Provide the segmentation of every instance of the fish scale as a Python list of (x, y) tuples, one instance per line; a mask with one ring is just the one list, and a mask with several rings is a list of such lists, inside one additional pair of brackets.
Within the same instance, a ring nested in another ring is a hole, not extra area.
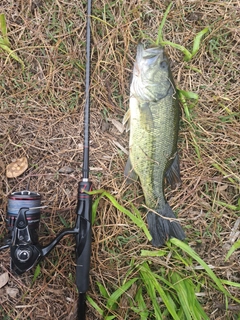
[(180, 111), (176, 95), (176, 91), (172, 77), (168, 61), (162, 48), (160, 47), (145, 49), (142, 44), (138, 44), (136, 61), (134, 66), (132, 83), (130, 90), (131, 95), (130, 100), (130, 128), (129, 151), (129, 158), (125, 170), (125, 175), (130, 179), (135, 180), (139, 177), (143, 191), (146, 205), (149, 209), (147, 219), (150, 232), (152, 236), (152, 244), (158, 247), (163, 245), (171, 236), (183, 240), (185, 236), (183, 231), (165, 197), (164, 190), (164, 182), (166, 177), (172, 187), (176, 187), (180, 182), (179, 162), (177, 151), (177, 144), (179, 125), (179, 117)]
[[(152, 112), (157, 116), (154, 117), (153, 136), (154, 136), (153, 143), (153, 152), (152, 157), (156, 160), (153, 167), (153, 178), (152, 176), (154, 194), (160, 204), (164, 204), (165, 197), (164, 194), (164, 180), (167, 169), (169, 168), (173, 161), (173, 158), (177, 151), (178, 124), (179, 118), (179, 109), (174, 101), (171, 96), (167, 96), (166, 98), (162, 99), (156, 104), (151, 107)], [(146, 201), (147, 205), (150, 206), (150, 202)], [(174, 126), (175, 130), (169, 130), (169, 128), (173, 128)]]

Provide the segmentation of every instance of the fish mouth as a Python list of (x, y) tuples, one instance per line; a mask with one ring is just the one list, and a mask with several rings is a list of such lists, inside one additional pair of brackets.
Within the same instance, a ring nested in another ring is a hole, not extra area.
[(147, 48), (144, 47), (144, 44), (140, 43), (137, 47), (137, 54), (133, 72), (133, 80), (131, 86), (131, 92), (134, 92), (134, 95), (143, 101), (157, 101), (164, 98), (165, 96), (169, 94), (173, 87), (170, 77), (171, 78), (167, 56), (165, 55), (164, 50), (162, 46), (155, 46)]
[(139, 43), (137, 47), (137, 55), (136, 59), (137, 63), (141, 61), (142, 60), (144, 60), (147, 65), (151, 65), (155, 63), (157, 60), (164, 61), (164, 60), (167, 61), (167, 58), (164, 52), (164, 50), (162, 46), (153, 46), (146, 48), (144, 44), (143, 43)]

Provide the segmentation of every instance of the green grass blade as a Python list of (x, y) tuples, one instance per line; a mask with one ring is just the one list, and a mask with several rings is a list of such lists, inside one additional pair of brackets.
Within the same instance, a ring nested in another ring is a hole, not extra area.
[(158, 281), (157, 281), (155, 273), (153, 273), (150, 269), (149, 265), (146, 262), (141, 265), (140, 272), (143, 278), (148, 291), (151, 296), (152, 302), (154, 306), (155, 312), (156, 314), (156, 311), (159, 315), (159, 319), (162, 319), (161, 310), (160, 312), (159, 306), (154, 304), (155, 303), (156, 295), (156, 291), (158, 292), (169, 312), (172, 316), (174, 320), (180, 320), (178, 316), (177, 315), (175, 308), (175, 304), (172, 303), (172, 299), (168, 299), (168, 295), (166, 294)]
[(0, 30), (2, 34), (3, 37), (7, 37), (7, 32), (6, 21), (5, 16), (4, 14), (0, 14)]
[(153, 240), (148, 229), (145, 223), (139, 214), (137, 217), (127, 209), (120, 205), (117, 201), (111, 194), (106, 191), (102, 189), (99, 190), (95, 190), (88, 193), (92, 195), (101, 194), (101, 197), (107, 197), (111, 202), (116, 209), (125, 214), (141, 229), (142, 229), (146, 236), (149, 241)]
[(200, 149), (196, 140), (192, 132), (190, 133), (192, 137), (193, 143), (195, 150), (196, 153), (199, 160), (201, 161), (201, 156)]
[(99, 202), (102, 197), (103, 196), (99, 196), (93, 203), (92, 208), (92, 224), (94, 224), (96, 218), (98, 205), (99, 205)]
[[(169, 302), (172, 306), (172, 307), (176, 312), (177, 314), (179, 310), (179, 308), (176, 304), (173, 299), (174, 298), (177, 296), (174, 294), (174, 297), (172, 297), (170, 292), (167, 290), (166, 289), (165, 293)], [(163, 315), (164, 319), (168, 319), (169, 317), (169, 312), (166, 307), (164, 311), (163, 310)], [(181, 319), (183, 318), (179, 317), (178, 313), (177, 316)]]
[(10, 43), (8, 38), (7, 35), (7, 30), (6, 19), (4, 14), (0, 14), (0, 30), (2, 34), (2, 37), (0, 37), (0, 48), (9, 54), (9, 56), (21, 64), (22, 69), (24, 69), (24, 63), (18, 56), (10, 47)]
[(114, 26), (107, 22), (107, 21), (100, 18), (96, 16), (91, 15), (91, 18), (101, 22), (102, 23), (107, 26), (111, 28), (112, 29), (114, 29)]
[[(191, 121), (191, 117), (190, 112), (189, 110), (193, 108), (195, 106), (198, 101), (199, 96), (195, 93), (188, 91), (177, 89), (178, 94), (180, 102), (181, 102), (184, 108), (184, 110), (186, 118), (189, 122)], [(187, 104), (186, 99), (190, 99), (195, 101), (192, 105), (188, 105), (188, 102)]]
[(185, 57), (184, 59), (185, 61), (189, 61), (191, 59), (192, 55), (186, 48), (178, 44), (174, 43), (170, 41), (166, 41), (166, 40), (162, 42), (161, 45), (170, 45), (170, 46), (179, 50), (183, 53)]
[(236, 185), (236, 182), (230, 177), (228, 177), (229, 174), (218, 164), (216, 163), (211, 164), (221, 173), (228, 178), (228, 180), (232, 183)]
[(134, 278), (132, 279), (131, 279), (125, 283), (120, 287), (113, 293), (110, 296), (107, 301), (107, 302), (106, 306), (108, 310), (112, 310), (114, 307), (114, 303), (115, 305), (120, 296), (126, 292), (131, 286), (132, 284), (138, 280), (138, 278)]
[(157, 291), (161, 297), (169, 312), (172, 316), (174, 320), (180, 320), (178, 316), (177, 315), (175, 308), (175, 304), (171, 303), (173, 302), (172, 299), (168, 299), (168, 295), (166, 295), (166, 294), (159, 283), (155, 280), (155, 286)]
[(58, 213), (58, 216), (61, 222), (64, 226), (65, 228), (69, 228), (70, 226), (69, 222), (67, 221)]
[(140, 272), (141, 276), (146, 288), (148, 294), (152, 302), (152, 303), (154, 310), (154, 315), (156, 320), (162, 320), (162, 316), (160, 308), (158, 303), (157, 302), (157, 298), (155, 288), (153, 283), (153, 279), (154, 280), (151, 274), (148, 270), (146, 270), (147, 263), (144, 263), (141, 267)]
[(173, 287), (172, 281), (171, 283), (170, 281), (166, 279), (166, 271), (164, 268), (164, 271), (163, 276), (161, 276), (155, 273), (155, 276), (156, 280), (160, 283), (161, 281), (164, 285), (165, 283), (166, 288), (171, 289), (175, 290), (174, 289), (174, 285)]
[(109, 294), (105, 288), (101, 283), (97, 282), (97, 283), (101, 296), (107, 299), (109, 298)]
[(135, 297), (134, 300), (138, 305), (138, 308), (132, 307), (132, 310), (139, 314), (142, 320), (148, 319), (149, 313), (149, 312), (145, 303), (144, 298), (142, 292), (142, 287), (140, 287), (137, 292)]
[(16, 53), (7, 46), (3, 41), (3, 39), (0, 39), (0, 48), (1, 48), (8, 53), (10, 57), (11, 57), (15, 60), (21, 64), (22, 68), (24, 68), (24, 64), (22, 60), (18, 57)]
[(3, 40), (5, 45), (10, 46), (10, 44), (9, 40), (7, 36), (7, 32), (6, 19), (4, 14), (0, 14), (0, 30), (2, 34), (2, 40)]
[(184, 284), (184, 280), (175, 272), (173, 272), (171, 277), (173, 281), (173, 285), (179, 298), (180, 304), (183, 309), (185, 317), (188, 320), (192, 320), (188, 297), (188, 293), (186, 289)]
[(215, 274), (211, 269), (198, 255), (192, 248), (185, 243), (175, 238), (171, 238), (169, 241), (176, 246), (180, 248), (187, 253), (196, 261), (200, 264), (207, 273), (209, 276), (213, 281), (221, 292), (225, 294), (226, 296), (231, 298), (235, 300), (236, 301), (238, 301), (239, 300), (230, 295), (228, 291), (224, 288), (221, 281)]
[(180, 92), (185, 98), (189, 99), (196, 100), (197, 103), (199, 97), (198, 94), (195, 93), (190, 91), (187, 91), (179, 89), (177, 90), (179, 94)]
[(41, 268), (39, 264), (38, 263), (35, 269), (34, 274), (32, 281), (32, 286), (34, 284), (37, 278), (40, 274), (41, 272)]
[(128, 210), (122, 206), (116, 201), (114, 197), (109, 194), (110, 193), (105, 192), (105, 194), (104, 194), (118, 210), (127, 215), (137, 226), (143, 230), (145, 234), (149, 241), (153, 240), (148, 229), (144, 221), (140, 218), (135, 216)]
[(227, 203), (217, 200), (214, 202), (216, 203), (227, 208), (231, 210), (236, 211), (240, 210), (240, 206), (238, 205), (239, 206), (228, 204)]
[(104, 312), (97, 304), (88, 294), (86, 298), (87, 300), (94, 309), (102, 316), (104, 315)]
[(168, 13), (169, 13), (173, 3), (172, 1), (167, 8), (167, 10), (165, 12), (162, 20), (158, 30), (158, 36), (156, 41), (156, 45), (162, 44), (163, 42), (163, 28), (165, 24), (167, 17)]
[(116, 316), (112, 315), (113, 316), (107, 316), (103, 319), (105, 320), (109, 320), (116, 319)]
[(209, 28), (205, 28), (199, 32), (195, 37), (194, 39), (192, 53), (192, 57), (199, 51), (200, 45), (201, 40), (204, 34), (206, 34), (209, 30)]
[(235, 243), (234, 243), (228, 252), (226, 256), (225, 261), (226, 262), (233, 253), (235, 251), (240, 248), (240, 240), (239, 240)]
[(182, 278), (177, 272), (173, 272), (171, 276), (172, 279), (174, 283), (173, 282), (173, 287), (174, 287), (177, 293), (180, 303), (180, 304), (183, 309), (186, 319), (192, 320), (193, 319), (200, 320), (204, 319), (205, 320), (209, 320), (208, 316), (206, 314), (199, 303), (195, 294), (193, 282), (188, 278)]
[(167, 255), (169, 252), (165, 250), (158, 250), (154, 251), (146, 250), (141, 250), (141, 256), (154, 257), (161, 257)]
[(235, 287), (240, 288), (240, 283), (233, 282), (228, 280), (222, 279), (221, 278), (221, 282), (224, 284)]
[(199, 320), (208, 320), (210, 319), (206, 314), (201, 305), (195, 296), (195, 307), (194, 305), (195, 312), (195, 314), (197, 309), (197, 315), (199, 316)]

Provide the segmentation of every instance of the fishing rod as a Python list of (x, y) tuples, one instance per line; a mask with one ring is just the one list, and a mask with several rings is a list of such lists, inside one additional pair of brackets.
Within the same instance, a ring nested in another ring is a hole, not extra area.
[(79, 320), (85, 320), (86, 316), (86, 293), (89, 287), (89, 279), (91, 248), (91, 226), (92, 204), (92, 197), (88, 193), (91, 189), (92, 184), (89, 180), (89, 160), (90, 106), (90, 75), (91, 43), (91, 29), (90, 25), (91, 7), (91, 0), (88, 0), (87, 7), (86, 38), (86, 64), (84, 126), (84, 146), (83, 155), (82, 178), (78, 186), (78, 198), (76, 212), (77, 216), (74, 228), (63, 229), (50, 244), (43, 247), (39, 244), (37, 231), (39, 227), (42, 206), (41, 203), (41, 194), (27, 190), (14, 192), (8, 196), (8, 201), (6, 219), (8, 234), (5, 238), (5, 244), (0, 249), (0, 251), (5, 249), (10, 248), (10, 264), (11, 270), (20, 275), (29, 270), (33, 267), (51, 251), (64, 236), (71, 234), (75, 236), (76, 244), (76, 285), (79, 292), (77, 318)]
[[(79, 197), (77, 211), (78, 216), (77, 225), (79, 222), (79, 227), (84, 225), (83, 232), (79, 232), (76, 236), (76, 284), (79, 292), (78, 307), (78, 320), (85, 320), (86, 309), (85, 311), (86, 305), (85, 301), (86, 297), (86, 291), (88, 290), (89, 284), (90, 257), (91, 253), (91, 226), (92, 204), (92, 196), (84, 191), (90, 191), (92, 184), (89, 180), (89, 146), (90, 144), (89, 139), (90, 127), (89, 129), (90, 121), (90, 82), (91, 60), (91, 7), (92, 5), (91, 0), (88, 0), (87, 5), (86, 41), (86, 58), (85, 93), (84, 125), (84, 140), (83, 159), (82, 180), (79, 185)], [(82, 239), (85, 239), (84, 247), (82, 251)]]

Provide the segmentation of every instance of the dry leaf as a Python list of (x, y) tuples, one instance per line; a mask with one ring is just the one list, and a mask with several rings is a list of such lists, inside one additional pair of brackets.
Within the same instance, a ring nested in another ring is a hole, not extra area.
[(128, 155), (129, 154), (128, 150), (123, 147), (119, 142), (115, 141), (112, 142), (122, 151), (126, 154)]
[(6, 170), (6, 174), (7, 178), (14, 178), (19, 176), (24, 172), (25, 172), (28, 167), (28, 161), (26, 157), (21, 157), (23, 158), (19, 158), (8, 165), (7, 164)]
[(225, 185), (221, 185), (217, 187), (217, 191), (220, 192), (224, 191), (228, 188), (228, 184), (223, 184)]
[(6, 285), (9, 279), (9, 277), (8, 272), (6, 272), (0, 275), (0, 288), (1, 288)]
[(6, 293), (12, 298), (16, 298), (19, 293), (19, 289), (18, 288), (14, 288), (8, 287), (6, 289)]
[(125, 128), (123, 124), (118, 121), (117, 120), (108, 118), (108, 120), (112, 122), (112, 123), (117, 129), (120, 133), (123, 133)]
[(69, 174), (73, 172), (75, 170), (70, 167), (66, 166), (65, 166), (61, 168), (60, 168), (58, 172), (60, 173)]
[(105, 121), (103, 121), (101, 127), (101, 131), (104, 132), (108, 130), (109, 128), (109, 123)]

